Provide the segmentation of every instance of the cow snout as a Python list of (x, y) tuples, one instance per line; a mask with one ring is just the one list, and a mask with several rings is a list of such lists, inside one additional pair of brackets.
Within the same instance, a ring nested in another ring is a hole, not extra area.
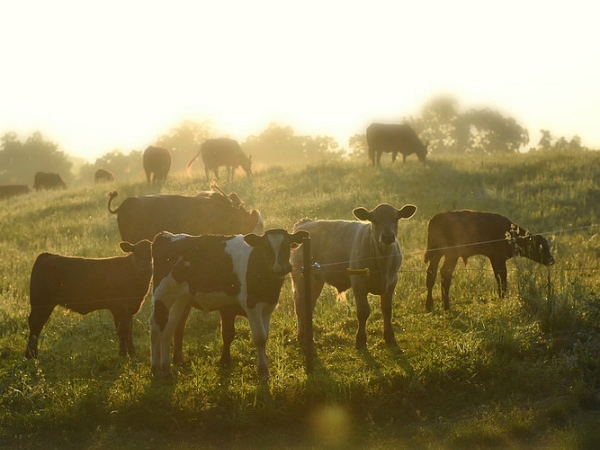
[(391, 233), (382, 233), (380, 238), (380, 242), (385, 245), (388, 246), (394, 243), (395, 241), (395, 236), (394, 234), (390, 232)]
[(292, 265), (288, 262), (285, 263), (276, 265), (273, 269), (273, 274), (279, 276), (284, 276), (291, 272), (292, 270)]

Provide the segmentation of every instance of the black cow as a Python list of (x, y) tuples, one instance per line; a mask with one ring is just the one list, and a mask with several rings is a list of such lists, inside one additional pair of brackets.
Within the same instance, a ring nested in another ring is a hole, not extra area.
[(374, 123), (369, 126), (366, 131), (366, 136), (368, 147), (369, 158), (373, 165), (379, 165), (381, 156), (383, 152), (388, 152), (392, 153), (392, 162), (394, 162), (398, 153), (403, 154), (403, 162), (405, 162), (407, 156), (411, 154), (415, 153), (421, 162), (425, 162), (428, 151), (428, 144), (423, 144), (413, 129), (408, 124), (386, 124)]
[(218, 138), (216, 139), (207, 139), (201, 146), (197, 155), (193, 157), (187, 165), (187, 171), (189, 175), (192, 165), (199, 155), (202, 155), (202, 159), (205, 167), (205, 172), (207, 180), (209, 179), (209, 172), (214, 171), (216, 180), (218, 177), (218, 168), (221, 166), (226, 166), (229, 181), (233, 181), (233, 177), (236, 167), (241, 166), (248, 176), (252, 176), (251, 165), (251, 156), (246, 156), (239, 143), (235, 140), (227, 138)]
[(170, 151), (167, 148), (155, 146), (150, 146), (144, 151), (143, 158), (143, 166), (147, 179), (148, 185), (159, 185), (165, 182), (171, 166), (172, 159)]
[(498, 287), (498, 293), (501, 298), (507, 290), (507, 274), (506, 261), (516, 255), (524, 256), (547, 266), (554, 263), (547, 240), (539, 234), (533, 235), (505, 217), (495, 213), (466, 210), (457, 210), (437, 214), (430, 219), (428, 226), (427, 247), (424, 261), (428, 263), (426, 284), (428, 292), (426, 303), (426, 310), (431, 311), (433, 307), (432, 290), (435, 283), (439, 262), (444, 256), (444, 262), (441, 268), (441, 293), (444, 309), (449, 310), (449, 291), (453, 272), (460, 257), (466, 264), (469, 257), (475, 255), (484, 255), (490, 259)]
[(66, 189), (66, 185), (59, 174), (55, 173), (37, 172), (34, 177), (34, 184), (33, 186), (36, 191), (39, 191), (43, 189), (49, 190), (54, 189)]

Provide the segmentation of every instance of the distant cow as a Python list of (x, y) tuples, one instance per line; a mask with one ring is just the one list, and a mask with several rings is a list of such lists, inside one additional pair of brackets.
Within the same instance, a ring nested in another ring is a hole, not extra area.
[(48, 190), (55, 189), (66, 189), (66, 185), (59, 174), (53, 173), (37, 172), (34, 177), (34, 183), (33, 188), (37, 191), (44, 189)]
[(113, 317), (119, 339), (119, 353), (123, 356), (134, 354), (132, 331), (132, 318), (140, 309), (143, 301), (148, 292), (152, 273), (151, 246), (150, 241), (141, 241), (134, 245), (123, 241), (119, 247), (129, 255), (109, 258), (88, 258), (64, 256), (47, 253), (40, 254), (33, 265), (30, 282), (30, 298), (31, 312), (29, 316), (29, 326), (30, 332), (25, 356), (29, 358), (38, 357), (38, 340), (42, 329), (57, 304), (83, 315), (97, 310), (108, 309)]
[(113, 173), (106, 169), (100, 168), (95, 172), (94, 177), (95, 183), (104, 183), (111, 182), (115, 181), (115, 177)]
[(392, 162), (394, 162), (398, 153), (403, 154), (403, 162), (405, 162), (407, 156), (411, 154), (415, 153), (421, 162), (425, 162), (428, 151), (428, 144), (423, 144), (413, 129), (408, 124), (386, 124), (374, 123), (369, 126), (366, 131), (366, 137), (368, 146), (369, 158), (373, 165), (379, 165), (381, 156), (383, 152), (387, 152), (392, 153)]
[(252, 234), (232, 236), (210, 235), (199, 236), (179, 235), (164, 233), (156, 236), (152, 245), (153, 267), (153, 310), (150, 318), (153, 374), (157, 376), (170, 376), (170, 358), (169, 354), (171, 339), (183, 313), (190, 306), (207, 311), (220, 310), (223, 345), (221, 356), (221, 364), (230, 364), (230, 347), (235, 335), (234, 322), (237, 315), (248, 317), (254, 343), (257, 349), (257, 365), (259, 377), (266, 380), (269, 376), (266, 348), (271, 315), (278, 303), (281, 288), (285, 277), (292, 270), (289, 262), (290, 248), (300, 244), (307, 233), (301, 232), (290, 235), (285, 229), (266, 230), (263, 236)]
[(234, 172), (238, 166), (241, 166), (248, 176), (252, 175), (251, 166), (251, 156), (246, 156), (239, 143), (235, 140), (227, 138), (219, 138), (217, 139), (208, 139), (202, 144), (198, 153), (190, 161), (187, 165), (187, 171), (190, 172), (192, 165), (199, 155), (202, 155), (202, 159), (205, 167), (205, 172), (207, 180), (209, 179), (209, 172), (213, 171), (217, 180), (218, 178), (218, 167), (225, 166), (227, 170), (228, 180), (233, 181)]
[(449, 293), (453, 272), (460, 257), (466, 265), (469, 256), (484, 255), (490, 259), (498, 287), (498, 293), (501, 298), (507, 290), (507, 274), (506, 261), (516, 255), (523, 256), (547, 266), (554, 263), (547, 240), (539, 234), (532, 235), (527, 231), (505, 217), (495, 213), (466, 210), (442, 212), (432, 217), (428, 224), (427, 247), (424, 261), (428, 263), (426, 284), (428, 292), (426, 303), (427, 312), (433, 309), (432, 289), (435, 283), (439, 262), (444, 256), (444, 262), (441, 268), (441, 293), (444, 309), (448, 310), (450, 306)]
[(143, 166), (146, 176), (148, 185), (159, 185), (165, 182), (170, 169), (172, 160), (171, 153), (167, 148), (154, 146), (150, 146), (143, 152)]
[(29, 193), (29, 187), (26, 185), (0, 185), (0, 200), (9, 198), (15, 196)]
[[(370, 211), (362, 207), (354, 209), (353, 213), (360, 221), (332, 220), (302, 220), (295, 225), (294, 231), (309, 231), (311, 239), (312, 257), (322, 268), (313, 275), (311, 300), (314, 306), (326, 282), (340, 293), (352, 288), (356, 302), (358, 322), (358, 330), (356, 336), (356, 348), (366, 347), (367, 339), (365, 327), (370, 311), (367, 295), (371, 293), (380, 296), (383, 319), (384, 338), (387, 345), (395, 345), (395, 338), (392, 326), (392, 299), (402, 260), (402, 255), (397, 237), (399, 220), (411, 218), (417, 209), (414, 205), (406, 205), (399, 210), (388, 204), (381, 204)], [(293, 294), (298, 322), (298, 341), (304, 343), (305, 310), (306, 292), (301, 273), (303, 262), (302, 252), (294, 251), (292, 255), (292, 266)]]

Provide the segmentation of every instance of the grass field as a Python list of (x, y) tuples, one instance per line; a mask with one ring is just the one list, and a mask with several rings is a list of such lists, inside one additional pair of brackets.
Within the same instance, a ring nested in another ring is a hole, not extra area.
[[(399, 238), (405, 258), (395, 296), (394, 322), (399, 348), (390, 349), (383, 344), (381, 315), (376, 297), (371, 297), (372, 314), (368, 324), (368, 350), (355, 351), (356, 316), (351, 293), (339, 300), (333, 290), (325, 288), (314, 314), (316, 361), (314, 374), (306, 376), (303, 353), (297, 344), (290, 280), (285, 281), (278, 309), (274, 312), (267, 349), (271, 372), (270, 382), (260, 384), (256, 375), (255, 352), (247, 322), (236, 321), (237, 336), (232, 347), (232, 367), (219, 367), (220, 344), (219, 315), (193, 312), (187, 325), (184, 346), (185, 364), (175, 368), (175, 381), (169, 385), (154, 381), (150, 373), (149, 297), (133, 322), (137, 358), (119, 359), (116, 333), (108, 311), (81, 316), (57, 307), (42, 332), (39, 360), (26, 360), (29, 275), (34, 259), (41, 251), (95, 257), (119, 255), (117, 221), (107, 210), (107, 187), (87, 186), (63, 191), (34, 193), (0, 202), (0, 448), (15, 449), (240, 449), (251, 448), (296, 449), (466, 449), (483, 448), (596, 449), (600, 437), (600, 152), (537, 153), (496, 157), (433, 158), (426, 166), (414, 160), (372, 168), (365, 163), (339, 161), (305, 166), (258, 168), (252, 180), (239, 174), (234, 184), (220, 183), (225, 192), (236, 191), (249, 208), (259, 208), (268, 228), (291, 228), (300, 217), (352, 219), (352, 208), (387, 202), (399, 207), (408, 202), (419, 207), (414, 217), (400, 224)], [(522, 258), (509, 261), (509, 295), (499, 301), (489, 262), (476, 256), (457, 268), (451, 290), (451, 311), (443, 313), (437, 285), (434, 313), (425, 313), (425, 265), (423, 261), (427, 221), (437, 212), (462, 208), (497, 211), (531, 231), (545, 233), (557, 263), (549, 269)], [(161, 192), (191, 194), (209, 187), (203, 177), (192, 179), (173, 173)], [(140, 177), (139, 182), (109, 186), (119, 191), (118, 204), (127, 196), (152, 193)]]

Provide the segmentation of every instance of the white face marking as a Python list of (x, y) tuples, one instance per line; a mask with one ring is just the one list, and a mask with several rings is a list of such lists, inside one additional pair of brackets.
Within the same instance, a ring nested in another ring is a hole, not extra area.
[[(274, 272), (279, 272), (283, 269), (279, 260), (280, 256), (280, 251), (282, 247), (285, 237), (280, 234), (268, 235), (268, 241), (272, 249), (275, 256), (274, 264), (271, 270)], [(285, 260), (283, 263), (285, 264)]]

